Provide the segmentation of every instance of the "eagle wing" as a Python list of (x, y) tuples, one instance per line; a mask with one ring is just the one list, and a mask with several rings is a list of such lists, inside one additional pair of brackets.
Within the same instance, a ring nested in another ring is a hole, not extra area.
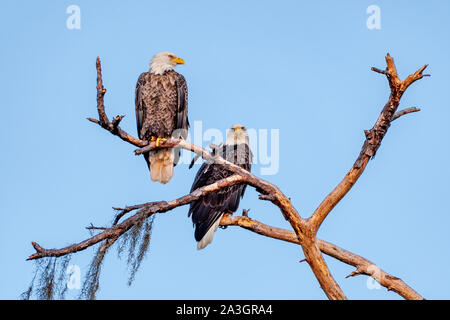
[(176, 124), (176, 129), (183, 129), (181, 133), (181, 137), (186, 140), (187, 135), (187, 131), (189, 127), (188, 114), (188, 91), (186, 81), (183, 75), (179, 74), (176, 83), (177, 87), (178, 101), (177, 115)]
[(142, 127), (144, 119), (145, 119), (145, 103), (142, 94), (142, 87), (143, 89), (147, 80), (147, 72), (143, 72), (139, 77), (136, 85), (135, 100), (136, 121), (137, 125), (137, 132), (139, 139), (142, 139), (141, 132)]
[[(178, 102), (177, 106), (176, 121), (176, 126), (177, 134), (172, 136), (176, 138), (182, 138), (186, 140), (189, 126), (188, 115), (188, 93), (187, 84), (185, 79), (183, 75), (177, 73), (177, 78), (176, 82)], [(177, 146), (174, 150), (174, 165), (178, 164), (181, 153), (181, 148)]]

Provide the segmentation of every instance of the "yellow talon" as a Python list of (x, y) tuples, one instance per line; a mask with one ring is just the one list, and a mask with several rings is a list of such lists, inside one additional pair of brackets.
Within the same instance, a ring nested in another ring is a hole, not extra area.
[(150, 141), (152, 142), (156, 141), (156, 147), (159, 147), (160, 142), (162, 142), (168, 140), (165, 138), (158, 138), (154, 136), (151, 136), (151, 137)]
[(160, 146), (159, 145), (159, 142), (163, 141), (161, 142), (168, 140), (165, 138), (157, 138), (156, 141), (156, 147)]

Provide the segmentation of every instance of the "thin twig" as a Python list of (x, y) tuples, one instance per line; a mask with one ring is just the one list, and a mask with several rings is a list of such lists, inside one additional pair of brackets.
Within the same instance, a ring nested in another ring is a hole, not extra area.
[(404, 115), (411, 113), (418, 112), (420, 111), (420, 109), (416, 107), (410, 107), (412, 108), (407, 108), (397, 112), (393, 116), (391, 121), (393, 121), (399, 118)]

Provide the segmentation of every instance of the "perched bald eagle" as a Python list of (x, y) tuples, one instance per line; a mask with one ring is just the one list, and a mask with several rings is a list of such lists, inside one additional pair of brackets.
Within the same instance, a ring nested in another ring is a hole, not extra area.
[[(246, 188), (246, 184), (237, 184), (209, 194), (191, 203), (188, 216), (192, 215), (192, 220), (195, 226), (195, 239), (197, 242), (197, 249), (202, 249), (210, 243), (213, 239), (214, 234), (218, 227), (222, 216), (230, 214), (236, 211), (239, 205), (240, 200), (243, 196)], [(252, 154), (249, 147), (248, 136), (247, 132), (244, 126), (236, 123), (228, 132), (225, 145), (215, 153), (228, 161), (238, 165), (246, 170), (250, 171)], [(219, 180), (233, 175), (233, 172), (220, 165), (204, 162), (197, 173), (193, 184), (191, 188), (191, 192), (198, 188), (211, 184)]]
[[(135, 100), (138, 137), (142, 140), (155, 141), (158, 147), (159, 142), (171, 137), (180, 138), (186, 138), (189, 125), (188, 118), (188, 96), (187, 85), (184, 77), (173, 69), (178, 64), (184, 64), (184, 60), (169, 52), (162, 52), (153, 57), (150, 64), (150, 71), (142, 73), (137, 80)], [(180, 150), (166, 149), (161, 149), (143, 154), (149, 168), (152, 181), (157, 181), (161, 183), (165, 183), (169, 182), (173, 175), (173, 168), (176, 164), (179, 158), (179, 154)]]

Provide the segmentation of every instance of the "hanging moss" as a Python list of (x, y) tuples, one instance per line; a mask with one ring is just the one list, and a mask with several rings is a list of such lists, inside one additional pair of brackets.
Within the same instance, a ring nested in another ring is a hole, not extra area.
[[(155, 215), (148, 218), (143, 213), (139, 221), (119, 238), (110, 239), (104, 240), (98, 248), (91, 262), (80, 292), (79, 299), (95, 299), (98, 291), (100, 287), (99, 282), (102, 264), (106, 254), (111, 246), (118, 240), (118, 253), (119, 259), (125, 250), (128, 251), (127, 264), (129, 271), (128, 285), (131, 285), (149, 249), (152, 228)], [(21, 299), (28, 300), (34, 298), (47, 300), (56, 299), (64, 299), (68, 289), (67, 285), (69, 276), (67, 270), (71, 255), (70, 254), (61, 258), (49, 257), (35, 260), (35, 268), (33, 278), (27, 290), (20, 295)]]
[(104, 241), (97, 251), (91, 263), (87, 274), (82, 286), (81, 292), (79, 298), (84, 299), (95, 300), (96, 294), (99, 289), (99, 280), (101, 268), (102, 263), (107, 252), (110, 247), (116, 240), (109, 239)]
[(27, 290), (21, 294), (21, 299), (28, 300), (32, 299), (34, 297), (37, 299), (43, 300), (64, 299), (67, 287), (67, 277), (65, 272), (70, 259), (70, 255), (68, 255), (63, 258), (59, 259), (52, 257), (43, 258), (35, 261), (35, 265), (33, 278)]
[(67, 291), (68, 286), (67, 285), (69, 275), (67, 273), (67, 269), (71, 258), (70, 254), (59, 259), (58, 267), (59, 271), (59, 274), (56, 280), (55, 285), (55, 292), (60, 300), (61, 300), (65, 299), (65, 295)]
[(134, 280), (136, 273), (141, 265), (142, 262), (148, 250), (150, 242), (152, 228), (155, 215), (146, 220), (144, 225), (141, 229), (139, 236), (139, 239), (134, 242), (139, 242), (140, 244), (137, 252), (133, 251), (133, 255), (129, 254), (128, 264), (130, 271), (130, 275), (128, 281), (128, 285), (131, 285)]

